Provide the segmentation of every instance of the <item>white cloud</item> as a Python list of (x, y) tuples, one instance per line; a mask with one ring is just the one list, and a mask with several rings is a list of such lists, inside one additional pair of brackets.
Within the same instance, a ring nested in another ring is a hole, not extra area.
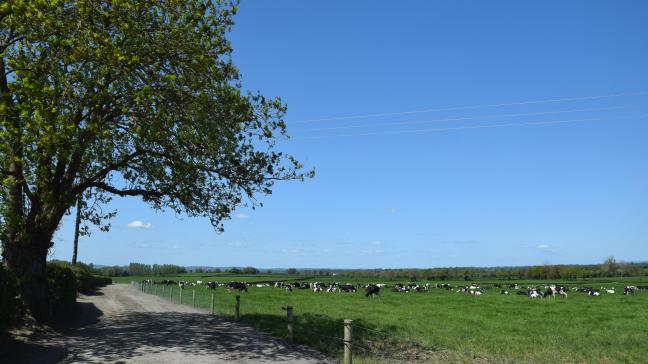
[(148, 229), (152, 227), (152, 224), (150, 223), (145, 223), (139, 220), (135, 220), (131, 222), (126, 225), (130, 228)]
[(372, 244), (377, 246), (382, 244), (382, 242), (377, 240), (375, 242), (374, 240)]
[(237, 213), (236, 216), (236, 218), (241, 219), (248, 219), (250, 216), (248, 214), (244, 213)]
[(550, 245), (544, 244), (539, 244), (541, 245), (537, 245), (536, 248), (539, 249), (546, 249), (550, 248)]

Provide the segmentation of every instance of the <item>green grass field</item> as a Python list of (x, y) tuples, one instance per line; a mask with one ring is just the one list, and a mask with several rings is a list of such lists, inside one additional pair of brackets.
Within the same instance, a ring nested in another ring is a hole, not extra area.
[[(335, 357), (341, 357), (342, 319), (354, 319), (355, 354), (358, 362), (428, 361), (433, 362), (516, 362), (638, 363), (648, 361), (648, 292), (640, 292), (633, 296), (623, 296), (623, 287), (630, 283), (645, 284), (643, 279), (602, 279), (566, 284), (616, 288), (616, 294), (602, 293), (601, 297), (590, 297), (585, 294), (570, 292), (568, 299), (530, 299), (524, 296), (502, 296), (497, 289), (491, 289), (482, 296), (469, 296), (442, 289), (434, 289), (424, 293), (397, 293), (384, 288), (378, 298), (366, 298), (363, 293), (316, 293), (311, 290), (296, 290), (289, 292), (271, 287), (250, 287), (248, 292), (241, 293), (241, 321), (279, 337), (287, 336), (284, 306), (293, 305), (295, 316), (295, 342), (306, 344)], [(295, 280), (295, 277), (280, 275), (257, 275), (243, 276), (199, 274), (157, 277), (154, 279), (236, 281)], [(221, 287), (216, 290), (216, 310), (218, 314), (233, 316), (236, 293)], [(179, 303), (180, 293), (177, 285), (170, 290), (159, 285), (150, 291)], [(203, 287), (196, 287), (196, 305), (205, 308), (210, 306), (211, 292)], [(183, 289), (183, 304), (192, 304), (193, 287)], [(114, 282), (141, 281), (145, 277), (117, 277)], [(312, 281), (332, 281), (337, 277), (308, 279)], [(350, 281), (338, 276), (337, 281)], [(458, 285), (466, 282), (450, 282)]]

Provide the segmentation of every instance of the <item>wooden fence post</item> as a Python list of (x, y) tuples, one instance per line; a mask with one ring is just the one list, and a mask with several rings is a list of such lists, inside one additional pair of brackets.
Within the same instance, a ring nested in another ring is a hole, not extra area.
[(353, 320), (349, 319), (344, 319), (344, 351), (343, 364), (352, 364), (352, 326)]
[(195, 287), (192, 292), (192, 306), (195, 307)]
[(157, 296), (157, 286), (154, 282), (153, 286), (154, 288), (154, 292), (153, 294)]
[(181, 305), (183, 302), (183, 287), (180, 287), (180, 299), (179, 301)]
[(237, 322), (240, 318), (240, 295), (236, 295), (235, 313), (235, 319)]
[(213, 315), (215, 312), (214, 306), (215, 300), (215, 292), (216, 291), (212, 290), (211, 299), (211, 314)]
[(163, 283), (162, 288), (162, 292), (161, 296), (164, 297), (165, 290), (165, 286)]
[(173, 301), (173, 286), (170, 286), (169, 297), (171, 301), (172, 303)]
[(287, 317), (287, 321), (288, 339), (291, 343), (293, 340), (294, 333), (293, 328), (293, 307), (291, 306), (287, 306), (286, 309)]

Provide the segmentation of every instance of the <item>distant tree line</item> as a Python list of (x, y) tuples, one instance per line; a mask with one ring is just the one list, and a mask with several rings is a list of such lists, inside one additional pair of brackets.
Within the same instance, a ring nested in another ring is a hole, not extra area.
[(439, 281), (450, 280), (461, 280), (494, 279), (503, 280), (526, 279), (561, 280), (575, 280), (606, 277), (627, 277), (648, 276), (648, 263), (617, 263), (611, 256), (603, 264), (585, 265), (548, 265), (517, 267), (494, 267), (488, 268), (460, 267), (417, 269), (380, 269), (347, 271), (340, 274), (345, 277), (360, 278), (405, 279), (415, 280), (422, 279)]
[(140, 263), (131, 263), (127, 266), (108, 266), (100, 268), (101, 273), (107, 276), (146, 276), (151, 275), (174, 274), (181, 274), (187, 272), (186, 268), (181, 266), (170, 264), (160, 264), (162, 265), (154, 264), (152, 265)]

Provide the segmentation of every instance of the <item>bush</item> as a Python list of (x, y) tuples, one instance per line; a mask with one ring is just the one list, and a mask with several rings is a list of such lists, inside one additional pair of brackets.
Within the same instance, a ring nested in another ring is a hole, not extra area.
[(80, 292), (87, 293), (98, 287), (104, 286), (112, 283), (112, 279), (108, 277), (101, 276), (96, 274), (93, 274), (92, 271), (83, 265), (79, 265), (75, 266), (70, 266), (75, 276), (77, 284), (77, 288)]
[(73, 266), (69, 262), (56, 260), (48, 263), (48, 265), (55, 265), (60, 267), (64, 267), (72, 271), (75, 281), (75, 287), (78, 292), (87, 293), (98, 287), (104, 286), (112, 283), (112, 279), (98, 274), (99, 271), (88, 265), (80, 262)]
[(18, 303), (16, 297), (16, 281), (14, 276), (0, 262), (0, 337), (8, 330), (18, 311)]
[(76, 301), (78, 287), (78, 281), (73, 271), (68, 264), (61, 262), (49, 262), (47, 265), (47, 274), (49, 293), (51, 306), (53, 311), (56, 312), (72, 308)]

